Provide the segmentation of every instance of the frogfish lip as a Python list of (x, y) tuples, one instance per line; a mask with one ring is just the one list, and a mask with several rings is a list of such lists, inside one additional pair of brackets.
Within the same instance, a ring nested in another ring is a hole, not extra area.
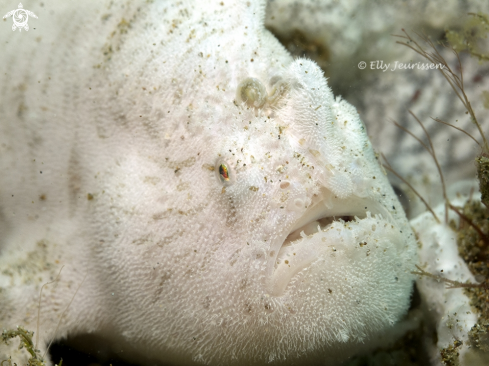
[(274, 258), (270, 291), (272, 296), (280, 296), (284, 294), (289, 283), (296, 274), (312, 265), (316, 260), (329, 251), (336, 251), (335, 247), (345, 248), (362, 242), (361, 234), (352, 234), (359, 231), (351, 230), (366, 220), (374, 219), (384, 224), (393, 225), (394, 219), (384, 205), (371, 199), (365, 198), (359, 198), (354, 196), (344, 199), (334, 198), (320, 201), (310, 206), (300, 218), (293, 225)]

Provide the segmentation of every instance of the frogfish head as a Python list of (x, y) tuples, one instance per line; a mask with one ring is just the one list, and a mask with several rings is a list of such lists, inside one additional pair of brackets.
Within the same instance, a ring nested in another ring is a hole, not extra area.
[[(187, 309), (192, 304), (193, 329), (203, 359), (263, 361), (295, 359), (305, 355), (334, 363), (374, 343), (378, 334), (391, 326), (406, 313), (409, 303), (413, 278), (411, 274), (415, 259), (415, 240), (404, 213), (371, 147), (364, 125), (353, 107), (339, 97), (334, 97), (319, 67), (309, 60), (298, 59), (266, 81), (252, 75), (236, 83), (236, 96), (232, 108), (219, 128), (207, 134), (208, 144), (199, 179), (207, 189), (197, 226), (195, 217), (191, 220), (198, 235), (185, 243), (182, 236), (179, 246), (189, 245), (191, 261), (186, 261), (180, 276), (191, 270), (192, 276), (187, 275), (181, 296)], [(235, 348), (224, 350), (219, 346), (224, 339), (231, 339)], [(191, 347), (186, 341), (180, 346)]]
[[(125, 70), (123, 77), (117, 73), (106, 84), (116, 89), (126, 121), (136, 121), (128, 127), (121, 122), (121, 133), (113, 135), (117, 164), (112, 166), (104, 187), (106, 204), (115, 221), (124, 223), (124, 236), (106, 235), (103, 277), (122, 273), (127, 292), (111, 287), (120, 309), (110, 315), (127, 325), (124, 335), (130, 344), (138, 339), (150, 358), (163, 354), (174, 363), (243, 364), (316, 360), (332, 365), (376, 343), (379, 335), (403, 317), (410, 303), (416, 242), (401, 206), (375, 156), (363, 124), (354, 107), (332, 93), (320, 68), (314, 62), (304, 59), (293, 60), (268, 32), (251, 20), (246, 24), (246, 34), (255, 34), (256, 42), (242, 43), (205, 32), (187, 52), (198, 56), (172, 60), (162, 51), (152, 50), (144, 64), (126, 64), (122, 56), (111, 57), (112, 70)], [(166, 85), (149, 94), (147, 85)], [(152, 72), (163, 64), (171, 73)], [(135, 89), (145, 94), (133, 103)], [(110, 283), (122, 283), (117, 276)]]

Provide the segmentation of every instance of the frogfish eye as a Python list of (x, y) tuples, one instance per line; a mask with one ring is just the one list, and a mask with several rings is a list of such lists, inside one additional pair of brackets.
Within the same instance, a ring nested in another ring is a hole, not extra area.
[(219, 172), (221, 181), (226, 181), (226, 182), (230, 180), (229, 175), (229, 171), (227, 167), (228, 166), (223, 163), (219, 165)]
[(232, 185), (235, 181), (235, 173), (231, 166), (226, 161), (220, 160), (216, 163), (215, 169), (214, 169), (216, 172), (219, 180), (225, 187)]

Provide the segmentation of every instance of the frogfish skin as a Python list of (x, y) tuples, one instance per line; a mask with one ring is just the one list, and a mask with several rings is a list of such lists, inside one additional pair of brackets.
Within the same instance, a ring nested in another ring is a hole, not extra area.
[[(36, 332), (41, 356), (51, 340), (81, 334), (96, 334), (132, 361), (152, 360), (177, 364), (237, 365), (317, 362), (332, 365), (379, 344), (379, 337), (407, 312), (413, 281), (412, 269), (416, 260), (415, 240), (402, 208), (376, 159), (363, 124), (354, 107), (332, 93), (320, 68), (312, 60), (294, 59), (264, 27), (264, 1), (218, 1), (48, 2), (30, 7), (39, 19), (29, 19), (30, 32), (11, 32), (9, 23), (1, 33), (0, 77), (0, 328), (13, 329), (19, 325)], [(15, 339), (0, 347), (0, 358), (22, 363), (28, 358)], [(2, 1), (0, 9), (9, 9), (10, 2)]]

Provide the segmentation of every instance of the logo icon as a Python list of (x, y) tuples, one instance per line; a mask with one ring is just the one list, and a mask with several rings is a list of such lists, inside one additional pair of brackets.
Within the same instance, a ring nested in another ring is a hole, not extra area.
[(7, 13), (3, 18), (4, 20), (12, 15), (13, 19), (12, 31), (14, 31), (18, 28), (20, 33), (23, 27), (27, 32), (29, 29), (29, 27), (27, 23), (28, 21), (29, 15), (35, 18), (38, 18), (33, 12), (23, 9), (23, 5), (19, 2), (18, 8)]

